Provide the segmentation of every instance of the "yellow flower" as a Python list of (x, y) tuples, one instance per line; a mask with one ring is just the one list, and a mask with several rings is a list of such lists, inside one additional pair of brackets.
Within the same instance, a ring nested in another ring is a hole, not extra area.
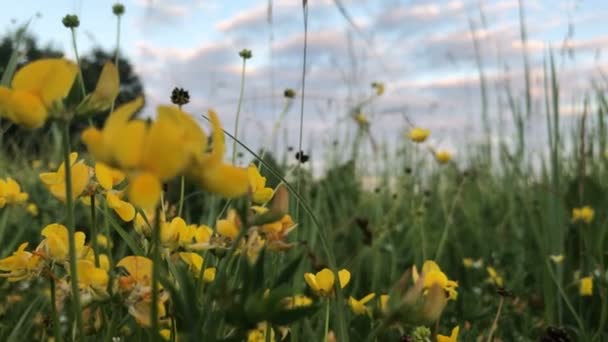
[(97, 268), (92, 261), (85, 259), (77, 260), (77, 270), (79, 287), (81, 291), (81, 297), (82, 295), (84, 305), (93, 300), (104, 299), (109, 296), (107, 290), (109, 279), (107, 271), (102, 268)]
[(379, 296), (379, 307), (381, 312), (386, 314), (387, 313), (389, 308), (388, 305), (388, 304), (390, 297), (388, 294), (384, 294)]
[(120, 83), (119, 78), (119, 73), (117, 67), (111, 62), (106, 62), (103, 67), (96, 86), (93, 92), (86, 97), (77, 109), (77, 112), (82, 113), (86, 113), (92, 111), (97, 111), (97, 112), (106, 110), (110, 108), (118, 95)]
[(19, 125), (29, 128), (39, 128), (45, 123), (50, 111), (57, 107), (64, 98), (68, 95), (78, 71), (77, 65), (67, 60), (60, 58), (50, 58), (35, 61), (28, 64), (16, 72), (11, 84), (12, 88), (0, 86), (0, 115), (5, 117)]
[(446, 336), (439, 334), (437, 336), (437, 342), (458, 342), (459, 326), (457, 326), (453, 328), (453, 329), (450, 336)]
[(223, 162), (223, 156), (225, 152), (225, 146), (224, 133), (219, 119), (214, 111), (210, 109), (209, 116), (213, 131), (213, 147), (211, 152), (200, 155), (197, 161), (190, 169), (190, 175), (199, 182), (202, 188), (212, 193), (228, 198), (236, 198), (241, 197), (247, 194), (250, 188), (248, 168), (242, 168), (227, 164)]
[(176, 107), (166, 106), (157, 107), (157, 119), (150, 124), (138, 119), (131, 120), (137, 110), (143, 106), (143, 98), (138, 98), (133, 101), (123, 105), (110, 114), (101, 131), (92, 127), (85, 130), (82, 135), (82, 140), (96, 160), (128, 172), (129, 181), (128, 198), (136, 205), (148, 210), (153, 210), (160, 198), (162, 183), (184, 172), (200, 155), (206, 146), (207, 137), (191, 116)]
[(257, 204), (262, 204), (268, 202), (272, 198), (273, 194), (273, 188), (266, 188), (266, 178), (262, 176), (257, 168), (253, 163), (248, 168), (248, 174), (250, 189), (252, 196), (252, 201)]
[(438, 163), (441, 164), (446, 164), (451, 161), (452, 157), (451, 153), (448, 151), (444, 150), (440, 150), (435, 152), (435, 157)]
[[(55, 223), (56, 224), (50, 224), (42, 229), (41, 234), (45, 238), (39, 245), (36, 250), (43, 256), (51, 259), (57, 262), (63, 262), (68, 260), (69, 256), (69, 252), (68, 229), (63, 225)], [(86, 235), (82, 232), (76, 232), (74, 237), (75, 241), (76, 254), (77, 258), (83, 257), (88, 251), (85, 245), (85, 241)]]
[(18, 182), (13, 179), (9, 177), (4, 179), (0, 179), (0, 208), (2, 208), (7, 204), (21, 204), (25, 202), (29, 197), (27, 193), (21, 191), (21, 188)]
[(40, 256), (36, 254), (25, 251), (29, 243), (25, 242), (20, 245), (17, 250), (12, 255), (0, 260), (0, 277), (7, 277), (9, 282), (13, 282), (28, 279), (37, 276), (41, 269), (42, 265)]
[(591, 276), (587, 276), (580, 279), (579, 288), (579, 294), (582, 296), (592, 296), (593, 292), (593, 279)]
[(94, 170), (97, 181), (102, 188), (107, 191), (111, 190), (125, 179), (125, 174), (119, 170), (111, 167), (101, 162), (96, 162)]
[(420, 143), (425, 141), (430, 134), (430, 130), (421, 128), (412, 128), (409, 132), (409, 137), (413, 142)]
[[(76, 198), (84, 191), (88, 184), (90, 179), (90, 168), (81, 160), (77, 162), (78, 155), (75, 151), (70, 156), (71, 179), (72, 185), (72, 197)], [(39, 176), (43, 183), (56, 198), (62, 201), (66, 201), (65, 166), (63, 162), (59, 167), (56, 172), (51, 172), (41, 173)]]
[(38, 207), (33, 203), (29, 203), (26, 207), (26, 211), (31, 215), (35, 217), (38, 216), (39, 212)]
[(106, 235), (100, 234), (98, 234), (96, 238), (96, 241), (99, 247), (104, 248), (106, 248), (111, 247), (111, 243)]
[(369, 120), (363, 113), (359, 112), (354, 115), (354, 119), (356, 123), (360, 126), (366, 126), (370, 125)]
[[(198, 278), (201, 272), (204, 260), (199, 254), (195, 253), (180, 252), (179, 255), (182, 261), (186, 263), (197, 278)], [(215, 278), (216, 270), (215, 266), (210, 268), (206, 268), (203, 274), (203, 280), (206, 282), (212, 282)]]
[(581, 222), (581, 221), (588, 224), (592, 222), (594, 217), (594, 209), (589, 206), (584, 206), (580, 208), (573, 208), (572, 213), (572, 221), (575, 222)]
[(137, 256), (127, 256), (119, 261), (116, 267), (122, 267), (128, 272), (127, 276), (118, 277), (119, 286), (123, 289), (128, 289), (137, 283), (143, 286), (150, 286), (152, 279), (152, 260), (145, 257)]
[[(315, 274), (311, 273), (305, 273), (304, 278), (306, 282), (313, 291), (318, 295), (324, 297), (330, 296), (333, 293), (335, 280), (335, 275), (333, 271), (325, 267), (324, 269)], [(343, 269), (338, 272), (339, 283), (341, 288), (343, 288), (349, 283), (351, 275), (349, 271), (345, 269)]]
[(216, 224), (217, 232), (222, 236), (234, 240), (239, 234), (241, 227), (241, 223), (237, 213), (235, 209), (229, 209), (226, 219), (218, 220)]
[[(285, 242), (286, 237), (296, 226), (296, 225), (290, 215), (285, 214), (277, 221), (266, 223), (261, 225), (260, 229), (264, 234), (265, 239), (269, 242), (269, 248), (276, 251), (284, 250), (292, 246), (286, 243)], [(269, 209), (265, 207), (256, 206), (252, 206), (251, 209), (258, 214), (262, 215), (268, 213)]]
[(120, 199), (118, 195), (112, 192), (106, 192), (106, 200), (109, 208), (113, 209), (123, 221), (128, 222), (132, 221), (135, 217), (136, 211), (132, 204), (127, 202)]
[(435, 286), (438, 286), (445, 291), (449, 299), (455, 300), (458, 294), (456, 290), (458, 283), (452, 280), (449, 280), (446, 274), (442, 272), (439, 266), (433, 260), (428, 260), (424, 262), (421, 276), (418, 272), (416, 266), (413, 266), (412, 273), (414, 283), (417, 283), (420, 279), (422, 282), (422, 287), (425, 291), (430, 289)]
[(282, 301), (285, 305), (287, 309), (292, 309), (302, 307), (307, 307), (311, 305), (312, 305), (313, 301), (310, 297), (303, 295), (295, 295), (293, 296), (284, 298)]
[(558, 254), (560, 255), (550, 255), (550, 259), (556, 264), (561, 264), (565, 258), (563, 254)]
[(375, 297), (375, 293), (371, 293), (362, 298), (362, 299), (358, 300), (351, 296), (348, 301), (349, 305), (354, 313), (357, 315), (361, 315), (365, 314), (369, 312), (369, 308), (364, 305)]
[(488, 281), (501, 288), (504, 284), (503, 278), (501, 277), (493, 267), (489, 266), (486, 269), (489, 276)]
[[(249, 331), (248, 334), (247, 338), (247, 342), (266, 342), (267, 340), (275, 342), (276, 341), (275, 336), (274, 330), (272, 328), (268, 329), (267, 329), (267, 323), (265, 322), (259, 322), (257, 328)], [(268, 340), (266, 335), (267, 331), (268, 330), (270, 330), (270, 336), (268, 336)]]

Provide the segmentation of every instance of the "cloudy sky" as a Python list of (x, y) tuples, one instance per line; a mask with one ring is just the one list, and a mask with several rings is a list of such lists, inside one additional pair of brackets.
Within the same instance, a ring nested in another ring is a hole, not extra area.
[[(523, 51), (528, 52), (532, 107), (525, 129), (536, 146), (544, 146), (544, 105), (543, 64), (550, 48), (555, 52), (562, 95), (562, 114), (565, 125), (580, 115), (584, 96), (589, 92), (591, 81), (603, 82), (601, 76), (608, 67), (605, 49), (608, 45), (608, 0), (522, 0), (528, 40), (525, 45), (521, 41), (519, 2), (513, 0), (341, 0), (342, 12), (334, 0), (309, 0), (308, 57), (305, 94), (304, 149), (311, 152), (336, 139), (346, 141), (352, 138), (356, 125), (348, 117), (349, 109), (374, 93), (369, 84), (375, 81), (386, 83), (386, 93), (363, 109), (371, 118), (371, 132), (379, 143), (394, 146), (400, 142), (407, 127), (405, 116), (414, 124), (432, 129), (434, 146), (458, 150), (467, 142), (482, 140), (480, 82), (474, 41), (479, 46), (479, 59), (486, 79), (488, 112), (492, 126), (493, 140), (508, 139), (513, 135), (512, 112), (507, 94), (512, 93), (514, 107), (525, 110)], [(120, 47), (133, 63), (144, 80), (149, 112), (155, 104), (167, 102), (172, 88), (177, 86), (189, 89), (193, 101), (186, 109), (197, 115), (212, 107), (217, 109), (228, 130), (232, 130), (239, 94), (242, 61), (237, 53), (244, 48), (252, 49), (253, 57), (248, 63), (239, 137), (252, 147), (268, 143), (271, 128), (285, 102), (282, 93), (285, 88), (293, 88), (301, 95), (304, 31), (302, 0), (126, 0)], [(69, 12), (79, 15), (81, 23), (78, 33), (78, 47), (86, 52), (94, 45), (113, 50), (117, 23), (111, 12), (112, 1), (54, 0), (52, 6), (33, 0), (19, 0), (19, 6), (5, 7), (0, 16), (6, 32), (34, 17), (31, 30), (38, 38), (72, 54), (69, 33), (61, 24), (61, 18)], [(281, 146), (298, 144), (300, 103), (298, 98), (287, 115), (279, 138)]]

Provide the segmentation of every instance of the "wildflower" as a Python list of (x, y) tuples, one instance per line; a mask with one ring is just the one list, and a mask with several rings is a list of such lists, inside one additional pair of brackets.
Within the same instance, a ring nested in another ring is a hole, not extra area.
[(550, 259), (556, 264), (561, 264), (565, 258), (563, 254), (558, 254), (560, 255), (550, 255)]
[(31, 278), (36, 276), (39, 274), (42, 265), (40, 256), (34, 253), (25, 251), (29, 243), (25, 242), (20, 245), (17, 250), (12, 255), (0, 260), (0, 277), (7, 277), (9, 282), (15, 282)]
[(84, 259), (77, 261), (77, 270), (79, 287), (81, 292), (81, 296), (85, 305), (93, 300), (105, 299), (109, 297), (107, 290), (109, 279), (107, 271), (102, 268), (97, 268), (92, 261)]
[(29, 203), (26, 207), (26, 211), (31, 215), (35, 217), (38, 216), (39, 212), (38, 207), (33, 203)]
[[(260, 322), (255, 329), (249, 330), (247, 337), (247, 342), (257, 342), (276, 341), (275, 334), (274, 330), (272, 328), (268, 329), (268, 324), (265, 322)], [(266, 336), (268, 331), (270, 332), (270, 336)]]
[[(78, 157), (78, 153), (74, 152), (69, 155), (71, 174), (71, 183), (72, 197), (76, 198), (83, 193), (89, 182), (90, 178), (90, 168), (82, 161), (84, 160), (77, 161)], [(56, 172), (49, 172), (41, 173), (39, 176), (44, 185), (47, 187), (53, 196), (62, 201), (66, 201), (65, 166), (63, 162), (59, 167)]]
[[(204, 261), (203, 257), (196, 253), (192, 253), (180, 252), (179, 255), (181, 260), (187, 264), (191, 270), (197, 277), (201, 274), (202, 268)], [(202, 275), (203, 277), (203, 281), (207, 282), (211, 282), (215, 279), (216, 271), (215, 267), (205, 269)]]
[(435, 152), (435, 158), (439, 164), (446, 164), (451, 161), (452, 157), (451, 153), (448, 151), (444, 150), (440, 150)]
[(9, 177), (4, 179), (0, 179), (0, 208), (2, 208), (8, 204), (21, 204), (25, 202), (29, 197), (27, 193), (21, 191), (21, 188), (18, 182), (13, 179)]
[(409, 137), (413, 142), (420, 143), (424, 142), (430, 134), (430, 130), (416, 127), (417, 128), (412, 128), (409, 132)]
[(136, 213), (134, 206), (130, 203), (122, 200), (120, 198), (117, 194), (110, 192), (106, 192), (106, 200), (109, 208), (113, 209), (123, 221), (128, 222), (132, 221), (135, 217)]
[(111, 247), (111, 243), (106, 235), (102, 234), (98, 234), (96, 238), (97, 245), (102, 248), (107, 248)]
[(431, 332), (429, 328), (424, 326), (418, 326), (413, 329), (411, 336), (411, 339), (416, 342), (430, 342), (431, 340)]
[(483, 265), (483, 259), (474, 260), (473, 258), (467, 257), (468, 258), (463, 258), (462, 263), (463, 261), (463, 266), (466, 268), (481, 268)]
[[(323, 269), (315, 274), (309, 273), (304, 273), (304, 278), (306, 282), (313, 291), (318, 295), (324, 297), (328, 297), (333, 293), (335, 280), (335, 275), (333, 271), (327, 268)], [(349, 283), (351, 275), (349, 271), (345, 269), (341, 269), (338, 273), (339, 284), (342, 289)]]
[(489, 266), (486, 269), (486, 270), (489, 276), (488, 281), (493, 284), (501, 288), (504, 284), (503, 278), (501, 277), (493, 267)]
[(16, 72), (11, 84), (12, 88), (0, 86), (0, 115), (7, 118), (17, 124), (32, 129), (41, 127), (46, 121), (50, 112), (60, 104), (59, 102), (67, 96), (75, 79), (78, 69), (77, 65), (67, 60), (60, 58), (48, 58), (35, 61), (28, 64)]
[(266, 187), (266, 178), (262, 176), (257, 168), (253, 163), (248, 168), (248, 177), (250, 186), (250, 190), (252, 195), (252, 201), (257, 204), (262, 204), (268, 202), (272, 198), (273, 194), (273, 189)]
[(390, 297), (388, 294), (384, 294), (379, 296), (379, 307), (381, 312), (385, 314), (387, 313), (389, 308), (388, 305), (388, 304)]
[(120, 84), (118, 68), (111, 62), (106, 62), (103, 67), (94, 91), (88, 95), (76, 109), (77, 113), (97, 112), (106, 110), (111, 107), (119, 93), (119, 88)]
[[(65, 226), (55, 223), (48, 225), (42, 229), (41, 234), (45, 238), (39, 245), (36, 250), (40, 255), (46, 258), (49, 258), (56, 262), (64, 262), (68, 260), (69, 254), (68, 229)], [(75, 249), (77, 258), (81, 258), (88, 252), (85, 243), (86, 235), (82, 232), (76, 232), (74, 236), (75, 240)]]
[(459, 326), (457, 326), (453, 328), (453, 329), (450, 336), (446, 336), (439, 334), (437, 336), (437, 342), (458, 342)]
[(170, 341), (171, 339), (171, 330), (169, 329), (161, 329), (159, 333), (162, 338), (166, 341)]
[(231, 240), (235, 240), (239, 234), (241, 227), (241, 222), (235, 209), (229, 209), (226, 219), (222, 219), (217, 221), (216, 225), (217, 231), (220, 235)]
[[(264, 235), (265, 239), (269, 242), (269, 248), (276, 251), (284, 250), (290, 248), (290, 244), (285, 243), (286, 235), (293, 230), (296, 226), (289, 214), (285, 214), (279, 220), (262, 224), (260, 230)], [(264, 207), (254, 206), (251, 208), (258, 214), (264, 215), (269, 212), (269, 209)]]
[(303, 307), (307, 307), (311, 305), (312, 305), (313, 301), (310, 297), (303, 295), (295, 295), (293, 296), (284, 298), (282, 302), (285, 304), (286, 308), (291, 309)]
[(418, 272), (416, 266), (413, 266), (412, 273), (414, 284), (421, 280), (423, 289), (426, 291), (436, 285), (443, 289), (446, 292), (448, 299), (456, 300), (458, 294), (455, 287), (458, 287), (458, 282), (451, 280), (449, 280), (446, 274), (442, 272), (439, 266), (434, 261), (428, 260), (424, 262), (421, 276)]
[(348, 303), (352, 310), (356, 315), (361, 315), (365, 314), (369, 312), (369, 308), (365, 306), (366, 303), (370, 301), (375, 297), (375, 293), (371, 293), (362, 298), (363, 299), (358, 300), (353, 297), (349, 297)]
[(587, 276), (580, 279), (579, 288), (579, 292), (580, 296), (592, 296), (593, 292), (593, 279), (591, 276)]
[(370, 124), (369, 120), (365, 115), (360, 112), (358, 112), (358, 113), (354, 115), (354, 119), (359, 126), (363, 126), (364, 127), (369, 125)]
[[(145, 257), (137, 256), (128, 256), (119, 261), (117, 266), (124, 268), (129, 275), (118, 277), (117, 282), (118, 290), (127, 296), (124, 302), (127, 307), (129, 312), (140, 326), (147, 327), (151, 326), (150, 317), (151, 306), (152, 280), (152, 260)], [(164, 302), (168, 299), (166, 292), (161, 292), (157, 303), (158, 311), (158, 320), (162, 319), (166, 314)], [(162, 289), (161, 285), (157, 284), (158, 287)]]
[(592, 222), (594, 217), (594, 209), (589, 206), (584, 206), (580, 208), (573, 208), (572, 213), (572, 221), (575, 222), (581, 222), (581, 221), (588, 224)]
[(175, 107), (161, 106), (157, 108), (158, 115), (155, 121), (149, 124), (142, 120), (129, 120), (143, 104), (143, 98), (138, 98), (128, 103), (123, 105), (110, 114), (101, 131), (92, 127), (85, 130), (82, 135), (83, 141), (89, 150), (97, 160), (126, 171), (129, 178), (128, 196), (132, 203), (147, 210), (152, 210), (159, 201), (163, 182), (172, 178), (183, 172), (191, 163), (206, 148), (206, 135), (189, 115)]
[(207, 191), (228, 198), (235, 198), (243, 196), (249, 192), (250, 188), (248, 169), (234, 166), (223, 162), (223, 156), (225, 152), (225, 142), (223, 129), (216, 113), (210, 109), (209, 116), (213, 131), (213, 147), (210, 152), (200, 155), (188, 172), (190, 175), (199, 182), (200, 186)]

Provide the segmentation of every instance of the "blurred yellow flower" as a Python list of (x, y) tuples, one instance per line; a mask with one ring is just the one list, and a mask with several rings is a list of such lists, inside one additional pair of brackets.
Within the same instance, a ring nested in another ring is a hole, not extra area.
[(409, 132), (408, 136), (413, 142), (420, 143), (425, 141), (430, 134), (430, 130), (416, 127), (417, 128), (412, 128)]
[(384, 91), (385, 91), (385, 87), (384, 83), (378, 82), (374, 82), (370, 85), (376, 90), (376, 95), (379, 96), (383, 95)]
[[(271, 250), (278, 251), (284, 250), (289, 248), (292, 246), (284, 242), (287, 236), (296, 226), (296, 225), (290, 215), (284, 214), (279, 220), (272, 222), (261, 224), (260, 230), (269, 244), (268, 246)], [(268, 213), (269, 209), (265, 207), (253, 206), (250, 208), (257, 214), (262, 215)]]
[(589, 206), (582, 206), (584, 207), (577, 208), (573, 208), (572, 213), (572, 221), (575, 222), (581, 222), (581, 221), (588, 224), (592, 222), (594, 217), (594, 209)]
[[(305, 273), (304, 278), (306, 282), (313, 291), (318, 295), (324, 297), (328, 297), (333, 293), (335, 280), (335, 275), (333, 271), (327, 268), (325, 268), (315, 274), (311, 273)], [(340, 287), (343, 288), (349, 283), (351, 275), (349, 271), (345, 269), (343, 269), (338, 272), (338, 276)]]
[(207, 139), (205, 134), (191, 116), (176, 107), (168, 106), (158, 106), (156, 120), (149, 124), (143, 120), (137, 119), (131, 120), (134, 115), (143, 105), (143, 98), (138, 98), (121, 106), (108, 117), (101, 131), (93, 127), (87, 128), (82, 134), (82, 140), (96, 160), (118, 168), (127, 172), (129, 178), (128, 197), (134, 204), (147, 210), (153, 210), (160, 198), (162, 183), (184, 172), (189, 165), (205, 150)]
[(84, 305), (93, 300), (107, 299), (109, 296), (107, 289), (109, 281), (109, 276), (106, 270), (102, 268), (97, 268), (92, 261), (85, 259), (77, 260), (77, 270), (79, 286)]
[(252, 201), (257, 204), (262, 204), (268, 202), (272, 198), (273, 194), (273, 189), (266, 187), (266, 178), (261, 175), (257, 167), (253, 163), (248, 168), (248, 174), (250, 189), (252, 196)]
[(17, 124), (29, 128), (39, 128), (46, 122), (50, 111), (59, 106), (61, 101), (68, 95), (78, 71), (78, 66), (70, 61), (60, 58), (38, 59), (26, 65), (15, 73), (10, 89), (0, 85), (0, 115), (7, 118)]
[(420, 279), (422, 282), (422, 288), (426, 291), (434, 286), (438, 286), (445, 291), (449, 299), (456, 300), (458, 294), (456, 290), (458, 283), (452, 280), (449, 280), (446, 274), (442, 272), (439, 266), (433, 260), (428, 260), (424, 262), (421, 273), (419, 274), (415, 264), (412, 269), (412, 275), (414, 283), (417, 283)]
[(561, 264), (565, 258), (563, 254), (558, 254), (560, 255), (550, 255), (550, 259), (556, 264)]
[(355, 315), (363, 315), (369, 313), (369, 309), (365, 304), (372, 300), (375, 296), (375, 293), (371, 293), (362, 298), (363, 299), (358, 300), (353, 297), (349, 297), (348, 303), (352, 310)]
[(7, 277), (9, 282), (14, 282), (31, 278), (37, 276), (41, 270), (42, 266), (40, 255), (25, 251), (29, 243), (25, 242), (20, 245), (17, 250), (12, 255), (0, 260), (0, 277)]
[[(268, 329), (266, 322), (261, 322), (257, 324), (257, 328), (249, 331), (247, 337), (247, 342), (265, 342), (270, 341), (275, 342), (276, 340), (274, 331), (272, 328)], [(270, 336), (267, 336), (267, 331), (270, 330)]]
[[(55, 223), (48, 225), (42, 229), (41, 234), (45, 238), (38, 246), (36, 250), (38, 253), (46, 258), (50, 258), (56, 262), (67, 262), (69, 255), (69, 251), (68, 230), (65, 226)], [(76, 258), (82, 258), (89, 251), (85, 245), (86, 235), (82, 232), (79, 231), (74, 234), (75, 242)]]
[(235, 209), (229, 209), (226, 219), (222, 219), (217, 221), (216, 226), (218, 234), (224, 237), (228, 238), (232, 240), (236, 239), (239, 234), (241, 227), (241, 223), (237, 213)]
[(593, 279), (591, 276), (587, 276), (580, 279), (579, 288), (579, 294), (582, 296), (592, 296), (593, 292)]
[(504, 283), (503, 279), (493, 267), (489, 266), (486, 269), (486, 270), (489, 276), (488, 281), (493, 284), (499, 287), (503, 287)]
[(209, 117), (212, 125), (213, 149), (208, 153), (201, 154), (194, 164), (190, 169), (189, 173), (193, 178), (197, 180), (202, 188), (212, 193), (228, 198), (234, 198), (241, 197), (247, 194), (250, 189), (250, 185), (248, 168), (240, 168), (223, 162), (223, 158), (225, 151), (225, 147), (224, 132), (218, 117), (215, 111), (209, 109)]
[(437, 336), (437, 342), (458, 342), (459, 326), (457, 326), (453, 328), (453, 329), (450, 336), (446, 336), (439, 334)]
[[(70, 161), (72, 192), (72, 197), (76, 198), (83, 193), (89, 183), (90, 177), (90, 168), (81, 160), (77, 161), (78, 157), (78, 153), (72, 152), (69, 157)], [(39, 175), (41, 181), (49, 190), (53, 196), (62, 201), (66, 200), (65, 166), (62, 162), (56, 172), (46, 172)]]
[[(197, 278), (201, 275), (202, 268), (204, 261), (203, 257), (196, 253), (188, 252), (180, 252), (179, 255), (182, 261), (186, 263)], [(205, 269), (203, 273), (203, 281), (207, 282), (211, 282), (215, 279), (216, 271), (216, 267), (211, 267)]]
[(109, 208), (113, 209), (123, 221), (128, 222), (132, 221), (135, 217), (136, 211), (134, 207), (131, 203), (121, 200), (117, 194), (113, 192), (106, 192), (106, 200)]
[(97, 181), (102, 188), (107, 191), (111, 190), (125, 179), (125, 174), (118, 169), (112, 168), (104, 163), (100, 162), (96, 162), (94, 170), (95, 172), (95, 177)]
[(78, 107), (76, 112), (85, 113), (92, 111), (103, 111), (110, 108), (118, 95), (120, 83), (118, 68), (111, 62), (106, 62), (103, 67), (94, 91), (88, 95)]
[(0, 179), (0, 208), (3, 208), (5, 205), (20, 204), (24, 203), (29, 197), (27, 193), (21, 191), (21, 188), (18, 182), (11, 178), (7, 177), (8, 178)]
[(38, 207), (33, 203), (29, 203), (26, 207), (26, 211), (31, 215), (35, 217), (38, 216), (39, 212)]
[(388, 314), (388, 308), (389, 310), (388, 304), (390, 297), (388, 294), (384, 294), (379, 296), (379, 307), (381, 312), (386, 314), (387, 312)]
[(282, 302), (285, 304), (286, 308), (291, 309), (302, 307), (307, 307), (311, 305), (312, 305), (313, 301), (310, 297), (303, 295), (295, 295), (293, 296), (284, 298)]
[(446, 164), (451, 161), (452, 157), (451, 153), (449, 151), (443, 150), (439, 150), (435, 152), (435, 158), (439, 164)]

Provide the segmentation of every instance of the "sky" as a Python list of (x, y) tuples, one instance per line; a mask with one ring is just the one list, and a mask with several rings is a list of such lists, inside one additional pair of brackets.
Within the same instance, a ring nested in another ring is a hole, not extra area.
[[(566, 126), (581, 116), (585, 95), (591, 95), (591, 82), (607, 82), (601, 77), (607, 68), (608, 27), (604, 24), (608, 11), (608, 0), (521, 0), (528, 42), (522, 44), (520, 26), (520, 3), (515, 0), (308, 0), (308, 25), (303, 137), (303, 150), (314, 153), (338, 140), (346, 146), (353, 138), (357, 126), (349, 117), (350, 110), (373, 95), (372, 82), (384, 82), (387, 91), (362, 108), (370, 118), (372, 135), (378, 144), (394, 148), (403, 143), (408, 123), (432, 130), (430, 145), (460, 153), (468, 143), (485, 141), (482, 126), (482, 106), (478, 65), (482, 66), (487, 88), (487, 114), (490, 120), (492, 141), (513, 140), (514, 127), (508, 93), (515, 99), (511, 105), (521, 109), (525, 108), (524, 50), (528, 57), (532, 108), (525, 126), (529, 142), (540, 150), (546, 148), (543, 67), (550, 50), (554, 52), (561, 92), (561, 115)], [(191, 93), (191, 103), (184, 108), (198, 118), (209, 108), (216, 108), (228, 132), (233, 132), (241, 84), (242, 60), (237, 53), (244, 48), (252, 50), (253, 58), (247, 61), (239, 138), (254, 148), (278, 141), (278, 146), (298, 146), (304, 36), (302, 0), (215, 1), (207, 0), (130, 0), (122, 2), (127, 7), (121, 23), (120, 53), (127, 56), (144, 82), (147, 112), (152, 113), (157, 104), (167, 103), (173, 87), (183, 87)], [(81, 23), (77, 33), (78, 50), (84, 54), (96, 45), (111, 51), (116, 46), (116, 19), (110, 10), (115, 1), (95, 0), (54, 0), (51, 5), (32, 0), (19, 0), (19, 6), (5, 7), (0, 16), (6, 33), (31, 19), (30, 31), (43, 43), (64, 50), (69, 58), (73, 55), (70, 35), (60, 22), (65, 14), (78, 14)], [(285, 88), (294, 88), (298, 95), (287, 113), (277, 136), (271, 139), (272, 128), (286, 102), (282, 95)]]

